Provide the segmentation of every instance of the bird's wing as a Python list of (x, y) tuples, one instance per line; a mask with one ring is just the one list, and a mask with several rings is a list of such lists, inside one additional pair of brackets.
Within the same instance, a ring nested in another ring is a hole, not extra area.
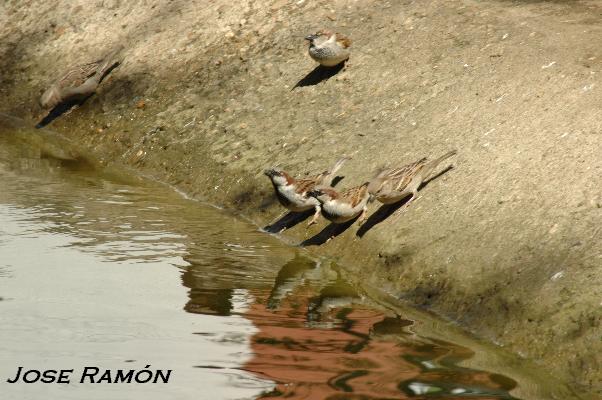
[(349, 38), (342, 34), (338, 33), (336, 33), (336, 40), (339, 44), (341, 47), (346, 48), (350, 47), (352, 43), (352, 42)]
[(303, 194), (313, 189), (318, 183), (318, 182), (315, 177), (313, 178), (298, 179), (296, 182), (295, 192), (299, 194)]
[(427, 158), (422, 159), (417, 161), (398, 168), (392, 169), (387, 172), (385, 179), (392, 183), (390, 184), (394, 190), (400, 191), (406, 188), (415, 176), (423, 169), (426, 164)]
[(357, 187), (350, 188), (342, 192), (340, 196), (341, 199), (349, 203), (353, 207), (357, 206), (358, 204), (362, 202), (367, 195), (367, 190), (368, 184), (367, 182)]
[(95, 74), (99, 66), (101, 61), (97, 61), (92, 63), (84, 64), (77, 66), (73, 68), (69, 71), (59, 80), (58, 85), (61, 89), (73, 87), (77, 87), (81, 85), (89, 78)]

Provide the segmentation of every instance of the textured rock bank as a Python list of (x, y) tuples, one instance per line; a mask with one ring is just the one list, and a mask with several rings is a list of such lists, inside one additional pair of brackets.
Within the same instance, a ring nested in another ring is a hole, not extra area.
[[(125, 60), (83, 106), (49, 125), (109, 164), (124, 164), (173, 185), (196, 198), (237, 209), (263, 226), (282, 213), (261, 170), (276, 163), (301, 174), (323, 169), (342, 154), (358, 153), (343, 167), (341, 188), (364, 181), (378, 165), (405, 163), (458, 148), (453, 168), (429, 183), (416, 203), (396, 221), (393, 216), (359, 231), (355, 225), (330, 242), (311, 250), (337, 259), (360, 279), (454, 320), (479, 335), (543, 364), (558, 376), (602, 393), (602, 123), (600, 107), (602, 100), (602, 5), (596, 1), (475, 1), (465, 0), (377, 1), (240, 1), (234, 6), (228, 1), (6, 1), (0, 7), (0, 111), (36, 123), (44, 116), (35, 101), (43, 88), (69, 65), (96, 59), (117, 42), (126, 44)], [(304, 35), (323, 27), (333, 27), (354, 39), (352, 57), (345, 70), (319, 84), (292, 88), (316, 67), (306, 54)], [(326, 227), (324, 222), (311, 230), (299, 225), (283, 233), (295, 243), (313, 237)]]

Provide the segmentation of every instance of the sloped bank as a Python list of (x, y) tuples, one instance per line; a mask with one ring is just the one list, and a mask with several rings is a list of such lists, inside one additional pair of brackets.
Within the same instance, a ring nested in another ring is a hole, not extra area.
[[(94, 59), (116, 42), (126, 44), (126, 58), (102, 85), (98, 93), (76, 111), (55, 120), (50, 127), (85, 147), (108, 164), (128, 164), (197, 198), (238, 209), (262, 226), (282, 213), (261, 170), (276, 163), (301, 174), (324, 169), (342, 154), (358, 153), (342, 169), (342, 187), (362, 182), (381, 164), (410, 162), (426, 155), (435, 157), (454, 147), (459, 150), (452, 169), (430, 183), (403, 217), (386, 219), (358, 238), (356, 226), (311, 251), (336, 258), (359, 279), (452, 319), (479, 335), (537, 361), (561, 377), (601, 392), (602, 262), (602, 145), (599, 38), (602, 31), (602, 7), (594, 1), (563, 2), (511, 1), (472, 2), (467, 0), (404, 2), (370, 1), (267, 1), (241, 2), (235, 7), (224, 1), (161, 1), (154, 3), (76, 0), (54, 4), (37, 1), (0, 4), (0, 111), (36, 122), (43, 116), (34, 101), (46, 84), (71, 64)], [(347, 69), (316, 85), (292, 88), (316, 66), (305, 54), (304, 35), (325, 26), (338, 28), (355, 40)], [(312, 237), (327, 226), (323, 223), (311, 230), (299, 225), (283, 233), (295, 243)]]

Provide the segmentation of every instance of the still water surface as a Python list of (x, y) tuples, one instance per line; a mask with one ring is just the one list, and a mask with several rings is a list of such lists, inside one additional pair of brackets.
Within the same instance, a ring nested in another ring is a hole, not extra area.
[[(520, 399), (526, 388), (501, 372), (466, 367), (466, 361), (488, 356), (470, 348), (413, 332), (416, 322), (377, 305), (347, 282), (342, 271), (330, 262), (313, 259), (303, 250), (287, 246), (254, 226), (214, 208), (184, 199), (163, 186), (91, 168), (85, 162), (57, 159), (25, 137), (29, 132), (0, 130), (0, 391), (2, 399), (254, 399), (258, 398), (321, 399)], [(140, 369), (150, 364), (152, 369), (173, 370), (169, 384), (79, 384), (79, 378), (85, 365), (110, 369)], [(14, 376), (18, 366), (36, 369), (74, 369), (70, 385), (6, 383), (6, 379)], [(530, 394), (546, 389), (535, 387)]]

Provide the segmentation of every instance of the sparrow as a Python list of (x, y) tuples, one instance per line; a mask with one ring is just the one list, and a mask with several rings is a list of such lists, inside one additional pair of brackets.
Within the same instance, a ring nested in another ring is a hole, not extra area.
[(360, 216), (358, 221), (360, 224), (365, 220), (367, 211), (367, 204), (370, 197), (368, 190), (369, 181), (361, 185), (347, 189), (341, 192), (338, 192), (332, 188), (328, 187), (317, 187), (309, 192), (308, 195), (316, 199), (321, 204), (321, 212), (324, 217), (334, 223), (339, 224), (347, 222), (359, 216)]
[(304, 38), (309, 41), (309, 56), (323, 66), (328, 67), (336, 66), (349, 58), (350, 54), (349, 48), (351, 44), (351, 40), (345, 36), (339, 33), (335, 33), (325, 30), (321, 30), (314, 34), (308, 36)]
[(446, 159), (456, 154), (457, 150), (453, 150), (436, 159), (431, 161), (424, 158), (399, 168), (390, 169), (386, 169), (378, 173), (370, 182), (368, 186), (368, 191), (371, 197), (384, 204), (393, 204), (398, 202), (411, 195), (411, 199), (404, 205), (406, 206), (417, 197), (417, 193), (419, 188), (437, 166)]
[(277, 169), (269, 169), (264, 171), (264, 174), (269, 177), (272, 183), (277, 197), (281, 205), (293, 212), (301, 212), (314, 208), (315, 212), (308, 226), (316, 223), (320, 213), (320, 204), (318, 200), (312, 197), (308, 196), (308, 192), (318, 186), (331, 186), (337, 172), (350, 157), (342, 157), (330, 169), (312, 177), (296, 179), (283, 170)]
[(79, 65), (71, 69), (44, 92), (39, 101), (40, 105), (45, 109), (51, 109), (66, 101), (79, 99), (83, 99), (95, 92), (98, 86), (104, 77), (113, 66), (119, 62), (116, 58), (119, 52), (124, 48), (120, 45), (100, 60), (90, 63)]

